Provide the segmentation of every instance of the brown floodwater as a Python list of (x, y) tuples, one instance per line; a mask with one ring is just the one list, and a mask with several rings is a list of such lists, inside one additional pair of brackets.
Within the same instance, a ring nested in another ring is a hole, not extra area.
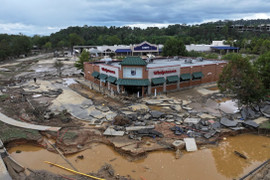
[[(141, 180), (141, 177), (150, 180), (167, 180), (184, 179), (195, 180), (199, 179), (216, 180), (239, 178), (250, 171), (264, 161), (270, 158), (270, 138), (268, 137), (252, 135), (242, 135), (234, 137), (230, 137), (220, 143), (218, 147), (209, 148), (205, 148), (195, 152), (186, 153), (179, 159), (175, 159), (175, 152), (161, 151), (149, 153), (147, 158), (133, 162), (129, 161), (124, 157), (115, 152), (113, 149), (108, 146), (101, 144), (93, 144), (91, 148), (82, 152), (68, 156), (67, 157), (78, 170), (85, 173), (90, 172), (95, 172), (105, 163), (111, 163), (117, 174), (124, 175), (129, 175), (137, 180)], [(70, 168), (70, 166), (58, 155), (41, 148), (30, 145), (21, 145), (9, 149), (9, 152), (13, 158), (26, 167), (33, 169), (44, 169), (55, 173), (68, 174), (67, 172), (56, 167), (50, 166), (42, 161), (49, 161)], [(247, 159), (241, 158), (234, 154), (235, 150), (243, 154), (249, 158)], [(84, 159), (77, 159), (77, 155), (83, 155)], [(16, 150), (21, 150), (21, 153), (16, 153)]]

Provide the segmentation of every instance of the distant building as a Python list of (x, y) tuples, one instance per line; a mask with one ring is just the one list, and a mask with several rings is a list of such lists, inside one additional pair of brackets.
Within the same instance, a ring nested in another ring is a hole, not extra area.
[(212, 44), (208, 45), (204, 44), (196, 44), (186, 45), (186, 50), (189, 51), (205, 52), (209, 52), (219, 50), (224, 50), (228, 52), (230, 51), (234, 52), (238, 52), (239, 48), (237, 47), (231, 47), (230, 45), (226, 45), (225, 46), (224, 41), (212, 41)]
[(195, 59), (187, 58), (157, 59), (145, 61), (139, 57), (128, 57), (121, 61), (85, 63), (84, 66), (84, 74), (85, 78), (100, 87), (115, 93), (140, 94), (140, 96), (149, 95), (156, 93), (163, 93), (169, 91), (178, 90), (178, 89), (217, 81), (224, 66), (227, 64), (226, 61), (212, 60), (204, 60), (200, 58)]
[(85, 49), (91, 53), (92, 54), (100, 56), (104, 56), (109, 55), (112, 53), (116, 55), (117, 56), (141, 56), (149, 54), (158, 55), (162, 52), (163, 45), (160, 45), (152, 44), (146, 41), (142, 42), (143, 43), (132, 45), (123, 45), (105, 46), (107, 45), (101, 46), (74, 46), (73, 49), (74, 51), (78, 51), (82, 52), (83, 49)]

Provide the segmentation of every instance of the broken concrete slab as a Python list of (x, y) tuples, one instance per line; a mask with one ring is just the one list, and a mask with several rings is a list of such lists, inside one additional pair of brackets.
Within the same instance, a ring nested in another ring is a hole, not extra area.
[(172, 109), (179, 112), (180, 110), (181, 112), (182, 108), (180, 105), (172, 105), (170, 106), (171, 108)]
[(199, 114), (198, 116), (203, 119), (215, 119), (215, 117), (211, 115), (204, 113), (203, 114)]
[(106, 106), (102, 105), (100, 106), (95, 106), (95, 108), (103, 112), (108, 112), (110, 109)]
[(241, 123), (247, 126), (249, 126), (254, 128), (258, 128), (259, 126), (257, 123), (252, 120), (248, 120)]
[(113, 121), (114, 119), (117, 115), (117, 113), (110, 111), (105, 114), (107, 120), (109, 121)]
[(165, 115), (164, 113), (159, 111), (154, 110), (149, 113), (151, 114), (153, 118), (159, 118)]
[(188, 152), (193, 151), (197, 151), (198, 150), (197, 147), (196, 142), (194, 138), (184, 138), (185, 146), (186, 144), (186, 149)]
[(182, 100), (182, 105), (185, 106), (191, 103), (193, 101), (187, 100)]
[(10, 72), (12, 71), (6, 68), (0, 68), (0, 71), (3, 72)]
[(117, 131), (112, 127), (114, 126), (111, 126), (107, 128), (103, 134), (103, 135), (112, 136), (123, 136), (125, 132), (123, 131)]
[(256, 112), (250, 107), (243, 107), (240, 112), (243, 119), (252, 119), (256, 118), (260, 116), (260, 112)]
[(193, 109), (193, 108), (186, 106), (181, 107), (185, 110), (189, 111)]
[(222, 118), (221, 119), (220, 123), (225, 126), (228, 127), (235, 127), (238, 123), (239, 122), (232, 120), (228, 120), (230, 119), (224, 117)]
[(148, 99), (150, 100), (145, 100), (146, 104), (149, 105), (158, 105), (164, 102), (163, 100), (155, 99)]
[(237, 103), (236, 101), (228, 100), (229, 101), (222, 102), (220, 103), (219, 108), (220, 110), (228, 114), (234, 114), (238, 112), (239, 112), (238, 105), (237, 107)]
[(268, 104), (264, 106), (265, 107), (260, 108), (260, 110), (264, 116), (270, 118), (270, 105)]
[(148, 112), (149, 110), (148, 106), (144, 104), (137, 104), (129, 106), (129, 109), (133, 111), (134, 112), (138, 112), (136, 111), (143, 112)]
[(187, 123), (191, 123), (195, 124), (199, 123), (201, 119), (199, 118), (187, 118), (183, 120), (185, 121), (183, 122)]
[(185, 142), (181, 140), (176, 140), (171, 144), (177, 149), (183, 149), (185, 146)]
[(136, 135), (142, 137), (144, 136), (155, 137), (159, 137), (161, 138), (165, 136), (161, 133), (153, 129), (140, 129), (142, 130), (134, 131), (135, 134), (138, 134)]
[(217, 129), (219, 129), (221, 126), (220, 122), (215, 122), (212, 124), (212, 128)]
[(243, 127), (231, 127), (230, 129), (234, 130), (235, 131), (246, 129)]
[(216, 130), (210, 130), (209, 132), (203, 135), (206, 139), (209, 139), (210, 138), (216, 134)]
[(94, 109), (90, 111), (89, 116), (91, 116), (95, 118), (100, 119), (105, 117), (105, 114), (99, 110), (95, 109)]
[(136, 131), (144, 129), (153, 129), (156, 127), (154, 125), (151, 125), (147, 126), (134, 126), (126, 127), (126, 131), (129, 131), (127, 132), (132, 131)]

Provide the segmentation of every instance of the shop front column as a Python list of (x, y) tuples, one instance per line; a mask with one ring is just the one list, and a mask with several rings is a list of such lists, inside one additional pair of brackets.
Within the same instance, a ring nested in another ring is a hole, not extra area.
[(118, 84), (117, 85), (117, 92), (120, 93), (120, 88)]
[(163, 92), (166, 92), (166, 82), (164, 82), (163, 87)]
[(110, 90), (110, 82), (108, 82), (108, 90)]
[(148, 88), (148, 95), (151, 95), (151, 85), (149, 85)]
[(142, 86), (142, 97), (144, 97), (144, 86)]
[(178, 79), (177, 84), (177, 89), (181, 88), (180, 87), (180, 79)]

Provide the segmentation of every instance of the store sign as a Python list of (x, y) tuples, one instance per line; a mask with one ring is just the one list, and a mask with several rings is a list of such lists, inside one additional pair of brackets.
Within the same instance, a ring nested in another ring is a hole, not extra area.
[(119, 78), (119, 69), (116, 67), (103, 64), (102, 64), (100, 65), (99, 66), (99, 72), (105, 74), (109, 76), (113, 76), (114, 77)]
[(137, 51), (152, 50), (157, 50), (157, 46), (152, 45), (154, 46), (149, 45), (151, 44), (145, 43), (143, 45), (134, 47), (134, 50)]
[(142, 72), (142, 68), (135, 68), (125, 67), (123, 70), (123, 78), (133, 78), (137, 79), (142, 78), (143, 73)]
[(110, 73), (115, 74), (115, 71), (102, 67), (101, 70), (107, 73)]
[(154, 71), (154, 73), (153, 71), (154, 75), (161, 75), (168, 74), (175, 73), (178, 71), (174, 70), (162, 70), (158, 71)]
[(154, 78), (164, 77), (165, 79), (168, 76), (173, 76), (175, 75), (180, 76), (180, 66), (172, 66), (174, 67), (170, 66), (166, 67), (167, 66), (162, 66), (164, 67), (150, 68), (148, 70), (148, 77), (149, 79)]

